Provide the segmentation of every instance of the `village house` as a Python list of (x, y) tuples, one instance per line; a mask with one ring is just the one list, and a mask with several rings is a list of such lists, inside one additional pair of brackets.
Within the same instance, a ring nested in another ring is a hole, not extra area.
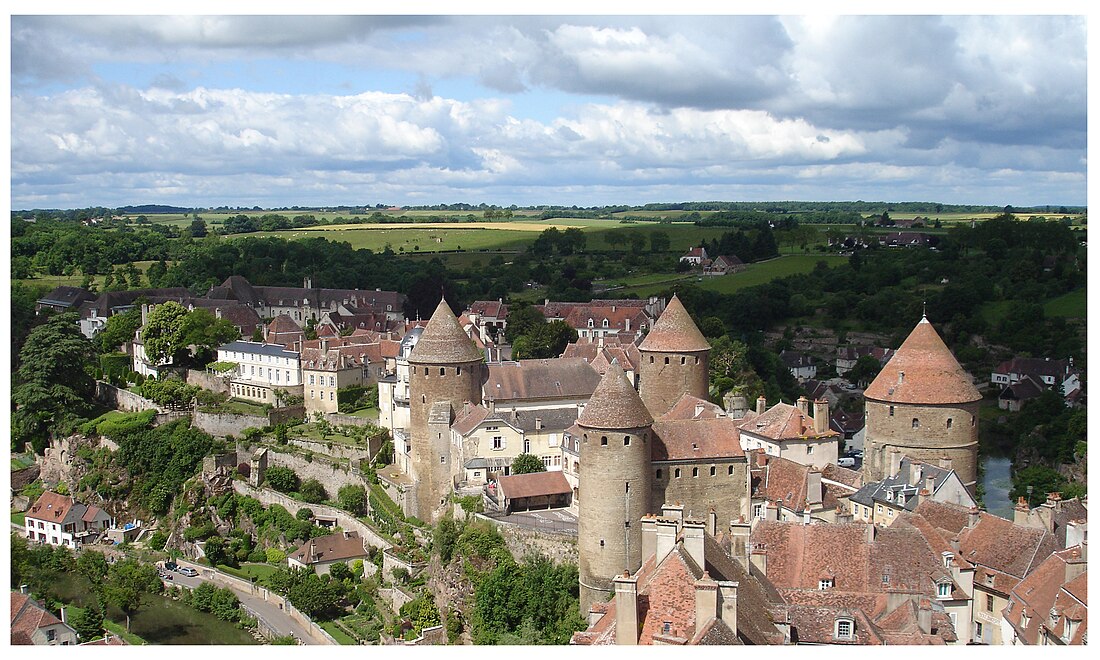
[(36, 315), (46, 310), (57, 313), (77, 311), (83, 303), (93, 301), (97, 296), (82, 288), (69, 286), (58, 286), (36, 301)]
[(1008, 604), (1004, 608), (1002, 638), (1012, 645), (1085, 645), (1087, 640), (1087, 541), (1073, 547), (1053, 553), (1011, 590)]
[(356, 531), (345, 531), (314, 538), (307, 541), (286, 557), (289, 568), (305, 568), (314, 570), (319, 576), (328, 574), (333, 564), (340, 562), (349, 563), (357, 559), (366, 561), (369, 556), (364, 541)]
[(689, 250), (679, 258), (679, 262), (685, 262), (690, 264), (694, 267), (702, 267), (703, 263), (710, 261), (704, 246), (690, 247)]
[(230, 375), (230, 396), (265, 404), (278, 405), (274, 390), (282, 390), (291, 395), (302, 396), (300, 355), (298, 351), (288, 350), (283, 345), (246, 341), (233, 341), (217, 348), (217, 361), (234, 363), (238, 366)]
[(903, 511), (913, 511), (922, 500), (929, 499), (936, 502), (949, 503), (969, 508), (978, 504), (962, 483), (957, 474), (948, 467), (941, 467), (901, 457), (898, 467), (892, 470), (892, 475), (880, 481), (868, 483), (849, 497), (850, 512), (854, 519), (875, 524), (888, 525)]
[(44, 608), (42, 604), (33, 599), (29, 594), (12, 590), (11, 595), (10, 624), (10, 645), (68, 646), (78, 644), (78, 635), (74, 629)]
[(255, 309), (261, 318), (272, 318), (285, 314), (303, 326), (310, 318), (316, 322), (325, 311), (355, 316), (370, 313), (381, 315), (392, 321), (402, 321), (404, 317), (403, 308), (406, 298), (403, 294), (383, 290), (333, 289), (312, 287), (312, 278), (305, 278), (302, 287), (288, 287), (252, 285), (245, 277), (236, 275), (228, 277), (221, 285), (211, 288), (206, 297), (210, 299), (235, 300)]
[(330, 413), (338, 412), (340, 390), (353, 386), (365, 387), (376, 383), (386, 375), (385, 364), (378, 341), (370, 341), (371, 337), (366, 335), (356, 336), (347, 336), (306, 341), (299, 357), (302, 371), (302, 383), (303, 399), (307, 414), (315, 412)]
[(894, 353), (893, 349), (862, 345), (837, 346), (836, 352), (835, 365), (838, 376), (844, 376), (853, 368), (860, 357), (870, 356), (878, 360), (880, 365), (885, 364)]
[(508, 305), (504, 303), (501, 298), (496, 301), (474, 301), (463, 314), (476, 326), (478, 335), (483, 342), (490, 341), (496, 344), (504, 343), (504, 336), (507, 326)]
[(626, 341), (636, 344), (641, 341), (659, 314), (664, 310), (665, 300), (654, 297), (644, 300), (593, 300), (587, 303), (573, 302), (552, 302), (546, 299), (543, 304), (534, 306), (549, 321), (561, 320), (578, 332), (579, 337), (593, 339), (599, 344), (613, 337), (620, 344)]
[(806, 465), (824, 466), (837, 463), (840, 433), (829, 429), (828, 403), (824, 401), (814, 401), (814, 417), (810, 416), (810, 402), (804, 397), (800, 397), (795, 407), (781, 402), (766, 410), (766, 402), (761, 396), (757, 402), (757, 414), (740, 424), (740, 442), (744, 451), (762, 449), (770, 456), (782, 457)]
[(721, 255), (708, 263), (704, 262), (704, 274), (716, 276), (739, 272), (744, 270), (748, 267), (735, 255)]
[(579, 338), (577, 342), (568, 344), (562, 354), (561, 358), (580, 358), (589, 364), (602, 376), (613, 361), (617, 361), (626, 374), (629, 381), (637, 387), (639, 383), (639, 368), (641, 357), (637, 344), (622, 338), (612, 336), (601, 339), (597, 338)]
[(817, 369), (815, 358), (807, 354), (795, 351), (785, 350), (780, 353), (779, 358), (795, 378), (802, 381), (816, 377)]
[(112, 516), (98, 507), (77, 502), (72, 496), (63, 495), (47, 490), (34, 502), (26, 513), (24, 524), (24, 536), (30, 541), (75, 549), (88, 542), (95, 542), (101, 533), (113, 526), (114, 520)]
[(1068, 399), (1076, 399), (1081, 389), (1080, 372), (1074, 367), (1072, 358), (1064, 360), (1052, 360), (1048, 358), (1035, 358), (1015, 357), (998, 365), (991, 374), (991, 383), (1002, 388), (998, 401), (999, 408), (1011, 411), (1018, 411), (1026, 401), (1034, 398), (1047, 389), (1053, 389)]

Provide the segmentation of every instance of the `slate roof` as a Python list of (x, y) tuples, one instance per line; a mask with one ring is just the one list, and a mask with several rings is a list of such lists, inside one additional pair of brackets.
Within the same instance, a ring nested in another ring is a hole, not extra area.
[(299, 352), (287, 350), (285, 346), (278, 344), (261, 343), (246, 341), (233, 341), (219, 347), (219, 350), (240, 352), (287, 358), (294, 360), (299, 358)]
[(649, 332), (639, 345), (639, 350), (654, 352), (673, 352), (680, 353), (709, 351), (711, 347), (677, 296), (674, 295)]
[(637, 392), (628, 381), (622, 369), (617, 363), (613, 363), (600, 381), (579, 418), (578, 423), (586, 428), (605, 429), (624, 429), (649, 427), (654, 421)]
[(409, 363), (426, 364), (454, 364), (483, 361), (484, 356), (459, 325), (456, 317), (447, 304), (442, 298), (409, 355)]
[(1063, 380), (1074, 370), (1069, 360), (1051, 360), (1047, 358), (1037, 358), (1015, 357), (1007, 361), (1001, 363), (994, 369), (993, 373), (1007, 375), (1011, 374), (1045, 376)]
[(557, 399), (590, 399), (600, 381), (600, 374), (581, 358), (549, 358), (496, 363), (489, 364), (487, 381), (483, 385), (484, 398), (495, 400), (498, 405), (505, 401), (514, 400)]
[(916, 404), (939, 404), (968, 403), (981, 400), (982, 396), (973, 384), (970, 375), (964, 371), (928, 320), (923, 317), (864, 393), (865, 398), (877, 401)]
[(78, 307), (83, 303), (95, 298), (94, 294), (82, 288), (61, 285), (56, 287), (41, 298), (37, 302), (41, 304), (50, 305), (56, 307)]

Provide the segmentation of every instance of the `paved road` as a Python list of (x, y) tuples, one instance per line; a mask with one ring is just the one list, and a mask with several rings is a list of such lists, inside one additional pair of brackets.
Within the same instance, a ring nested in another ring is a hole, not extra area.
[[(215, 583), (215, 586), (225, 586), (231, 589), (238, 597), (243, 605), (263, 619), (279, 636), (292, 635), (307, 645), (320, 644), (303, 625), (286, 613), (278, 603), (264, 600), (261, 589), (257, 588), (255, 593), (239, 588), (233, 581), (224, 583)], [(177, 572), (171, 572), (173, 580), (164, 583), (181, 585), (193, 588), (198, 586), (204, 581), (210, 581), (213, 570), (197, 565), (190, 565), (200, 574), (192, 579)]]

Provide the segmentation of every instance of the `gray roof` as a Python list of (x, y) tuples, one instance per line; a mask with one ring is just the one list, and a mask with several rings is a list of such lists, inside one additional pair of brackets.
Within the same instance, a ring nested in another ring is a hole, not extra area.
[(295, 351), (289, 351), (283, 345), (241, 341), (235, 341), (220, 346), (219, 350), (233, 351), (254, 354), (258, 354), (296, 359), (299, 357), (299, 353)]
[(850, 496), (850, 500), (865, 506), (872, 506), (876, 501), (896, 505), (900, 495), (905, 497), (904, 508), (913, 512), (920, 500), (915, 496), (924, 488), (924, 480), (933, 477), (933, 494), (950, 476), (953, 472), (927, 463), (916, 463), (921, 473), (920, 483), (909, 483), (909, 477), (914, 463), (907, 457), (901, 460), (897, 474), (876, 482), (866, 484), (855, 493)]

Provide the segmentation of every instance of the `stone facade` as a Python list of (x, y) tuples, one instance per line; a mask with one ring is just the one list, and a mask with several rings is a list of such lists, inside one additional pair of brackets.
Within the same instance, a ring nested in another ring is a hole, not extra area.
[(641, 352), (641, 363), (639, 369), (639, 392), (648, 409), (656, 416), (663, 414), (685, 393), (704, 399), (708, 397), (708, 359), (709, 351), (664, 353), (647, 351), (643, 348)]
[(863, 469), (867, 481), (876, 481), (891, 475), (902, 455), (917, 461), (938, 465), (944, 457), (950, 462), (948, 466), (955, 471), (969, 491), (974, 493), (977, 477), (978, 421), (980, 402), (953, 404), (891, 404), (868, 399), (865, 406), (867, 430)]
[(653, 461), (653, 476), (648, 512), (658, 512), (666, 503), (683, 503), (687, 517), (704, 519), (713, 511), (717, 518), (718, 530), (727, 530), (731, 522), (750, 518), (750, 480), (749, 467), (744, 456), (739, 456), (698, 462), (676, 461)]

